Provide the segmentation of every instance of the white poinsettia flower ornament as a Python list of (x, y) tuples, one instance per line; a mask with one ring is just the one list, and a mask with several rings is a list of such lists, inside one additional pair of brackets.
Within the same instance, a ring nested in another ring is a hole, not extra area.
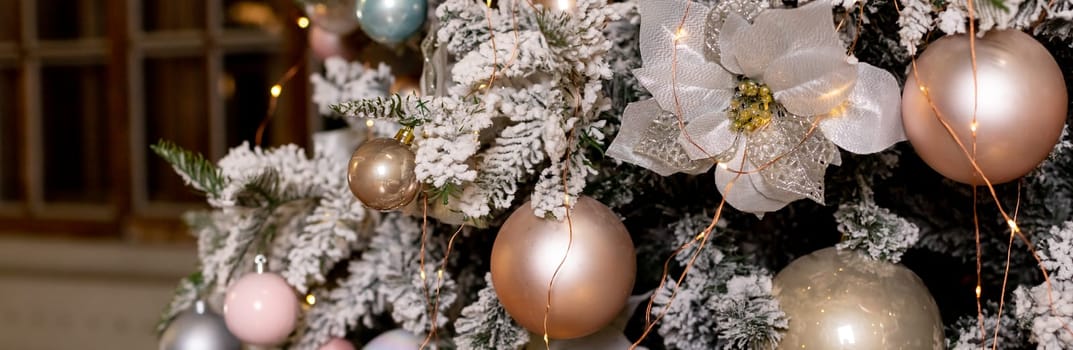
[[(831, 7), (827, 2), (815, 1), (796, 9), (763, 9), (764, 4), (723, 2), (714, 9), (684, 0), (640, 1), (642, 67), (633, 72), (654, 98), (629, 105), (624, 113), (621, 130), (607, 153), (621, 160), (643, 166), (663, 175), (681, 172), (696, 174), (706, 172), (717, 160), (716, 183), (729, 204), (742, 211), (760, 213), (778, 210), (792, 201), (807, 198), (823, 203), (825, 170), (828, 165), (841, 163), (838, 147), (857, 154), (875, 153), (905, 139), (900, 117), (900, 89), (892, 74), (849, 56), (835, 29)], [(726, 185), (736, 177), (734, 187), (726, 192)]]

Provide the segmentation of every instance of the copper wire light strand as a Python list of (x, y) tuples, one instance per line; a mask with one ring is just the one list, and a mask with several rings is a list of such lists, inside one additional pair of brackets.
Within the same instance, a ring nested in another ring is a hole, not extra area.
[[(570, 175), (570, 171), (569, 167), (572, 154), (571, 147), (566, 147), (564, 161), (562, 169), (562, 182), (564, 198), (563, 206), (566, 212), (565, 217), (568, 230), (568, 237), (567, 246), (563, 256), (559, 262), (550, 279), (547, 288), (547, 298), (543, 318), (543, 341), (547, 350), (550, 350), (550, 343), (548, 329), (549, 318), (552, 306), (551, 302), (554, 283), (560, 271), (565, 264), (572, 247), (574, 235), (572, 221), (568, 181)], [(580, 109), (580, 103), (579, 98), (575, 98), (573, 111), (575, 118)], [(577, 124), (570, 131), (566, 140), (574, 140)], [(573, 96), (579, 96), (575, 90)]]
[[(1005, 295), (1007, 289), (1007, 285), (1011, 261), (1012, 249), (1013, 241), (1015, 237), (1015, 233), (1012, 229), (1009, 238), (1006, 261), (1005, 269), (997, 314), (996, 319), (1001, 320), (1004, 307)], [(1021, 202), (1021, 194), (1023, 179), (1018, 181), (1017, 190), (1017, 194), (1014, 209), (1013, 218), (1016, 222), (1018, 215)], [(1001, 327), (1001, 322), (996, 322), (993, 338), (994, 340), (992, 350), (996, 349), (998, 340), (998, 333)]]
[[(425, 299), (426, 306), (431, 306), (433, 303), (429, 289), (425, 267), (428, 216), (428, 194), (422, 194), (422, 220), (419, 259), (419, 274)], [(428, 339), (436, 332), (436, 326), (435, 321), (431, 322), (431, 328), (429, 333), (426, 337), (426, 341), (421, 344), (420, 349), (424, 349), (427, 344)], [(435, 313), (435, 309), (429, 311), (434, 321)]]
[(426, 336), (419, 349), (424, 349), (431, 341), (434, 337), (438, 338), (437, 328), (438, 316), (438, 309), (441, 298), (441, 289), (443, 285), (443, 274), (446, 268), (455, 240), (465, 227), (461, 224), (448, 240), (448, 244), (443, 258), (441, 260), (440, 267), (437, 272), (437, 276), (434, 294), (435, 294), (432, 304), (430, 321), (431, 325), (431, 331)]
[[(264, 132), (267, 127), (268, 123), (274, 115), (278, 105), (278, 101), (279, 97), (278, 93), (274, 93), (270, 92), (269, 104), (265, 115), (258, 127), (255, 134), (255, 144), (261, 146)], [(271, 87), (274, 89), (278, 87), (281, 94), (283, 88), (296, 74), (299, 68), (304, 65), (305, 59), (303, 58), (291, 66), (277, 82)]]

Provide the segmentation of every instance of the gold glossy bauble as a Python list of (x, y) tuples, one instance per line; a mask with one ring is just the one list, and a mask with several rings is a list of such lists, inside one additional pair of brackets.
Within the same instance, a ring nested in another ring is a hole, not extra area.
[[(983, 172), (992, 183), (1002, 183), (1014, 180), (1030, 172), (1046, 158), (1058, 140), (1065, 122), (1068, 102), (1066, 88), (1061, 70), (1046, 48), (1028, 35), (1016, 30), (992, 30), (976, 41), (977, 72), (976, 131), (976, 160)], [(925, 93), (963, 143), (968, 151), (972, 152), (972, 123), (974, 104), (973, 74), (968, 36), (952, 35), (940, 39), (929, 45), (917, 60), (915, 73), (910, 71), (903, 93), (902, 108), (903, 122), (907, 137), (920, 157), (931, 167), (946, 177), (959, 182), (978, 185), (985, 183), (971, 165), (966, 156), (936, 117)]]
[(582, 196), (574, 206), (571, 213), (573, 237), (568, 256), (567, 248), (570, 235), (567, 222), (547, 219), (535, 216), (530, 203), (526, 203), (514, 212), (502, 226), (496, 238), (491, 255), (491, 270), (492, 284), (505, 310), (522, 326), (534, 333), (543, 335), (545, 308), (548, 302), (548, 287), (553, 274), (565, 255), (566, 259), (557, 275), (553, 287), (546, 332), (551, 339), (567, 339), (586, 336), (599, 330), (611, 322), (622, 310), (632, 290), (636, 271), (636, 259), (634, 246), (628, 232), (615, 213), (594, 199)]
[(942, 350), (945, 345), (942, 320), (936, 304), (925, 285), (912, 271), (900, 265), (887, 262), (872, 260), (856, 252), (826, 248), (796, 259), (776, 276), (773, 285), (773, 293), (789, 320), (789, 326), (777, 349), (863, 349)]
[(366, 206), (373, 209), (384, 211), (397, 209), (413, 201), (420, 189), (420, 185), (415, 176), (415, 156), (408, 146), (397, 140), (389, 138), (377, 138), (364, 143), (355, 150), (351, 157), (348, 167), (348, 181), (350, 189), (355, 196)]

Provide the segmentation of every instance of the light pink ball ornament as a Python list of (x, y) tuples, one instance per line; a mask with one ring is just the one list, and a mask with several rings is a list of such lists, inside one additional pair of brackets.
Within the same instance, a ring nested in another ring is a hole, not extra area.
[(316, 26), (311, 26), (308, 33), (308, 43), (314, 55), (319, 59), (323, 60), (329, 57), (338, 56), (347, 59), (351, 59), (351, 53), (347, 47), (343, 34), (337, 34)]
[(282, 343), (295, 328), (299, 305), (294, 292), (280, 275), (263, 271), (264, 259), (261, 255), (257, 257), (258, 271), (242, 277), (229, 288), (224, 302), (223, 311), (226, 324), (229, 330), (244, 343), (263, 346), (272, 346)]
[(320, 347), (319, 350), (356, 350), (355, 346), (347, 340), (339, 338), (333, 338)]

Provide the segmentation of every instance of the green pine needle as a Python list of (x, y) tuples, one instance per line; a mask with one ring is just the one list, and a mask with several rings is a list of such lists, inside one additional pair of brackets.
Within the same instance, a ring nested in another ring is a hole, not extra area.
[(219, 196), (220, 192), (224, 186), (226, 181), (221, 172), (216, 166), (204, 158), (201, 154), (188, 151), (169, 141), (159, 140), (157, 144), (149, 146), (156, 154), (172, 165), (173, 169), (178, 173), (193, 187), (211, 196)]

